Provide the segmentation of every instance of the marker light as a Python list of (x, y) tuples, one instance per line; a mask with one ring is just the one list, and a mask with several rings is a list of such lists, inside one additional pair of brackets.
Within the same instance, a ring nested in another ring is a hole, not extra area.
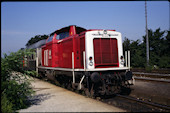
[(90, 62), (92, 59), (91, 55), (89, 58)]
[(104, 34), (107, 34), (107, 30), (104, 30)]
[(123, 56), (121, 56), (120, 59), (123, 60)]
[(89, 65), (92, 66), (93, 64), (91, 55), (89, 58), (90, 62)]

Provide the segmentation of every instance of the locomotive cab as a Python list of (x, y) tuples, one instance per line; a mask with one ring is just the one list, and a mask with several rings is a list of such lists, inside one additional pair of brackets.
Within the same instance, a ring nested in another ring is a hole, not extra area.
[[(71, 61), (70, 54), (73, 50), (73, 38), (76, 34), (86, 30), (86, 29), (72, 25), (55, 31), (49, 35), (48, 39), (46, 41), (46, 45), (42, 46), (42, 66), (49, 67), (58, 67), (67, 68), (71, 68)], [(66, 62), (68, 63), (65, 63)]]

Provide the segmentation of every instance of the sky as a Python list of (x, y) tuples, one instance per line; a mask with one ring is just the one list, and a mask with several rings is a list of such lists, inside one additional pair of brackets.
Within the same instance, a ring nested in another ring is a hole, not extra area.
[[(29, 39), (37, 35), (42, 35), (46, 34), (47, 35), (58, 29), (71, 25), (76, 25), (88, 29), (112, 29), (122, 33), (122, 40), (126, 37), (131, 40), (136, 40), (138, 39), (142, 41), (142, 38), (145, 34), (145, 1), (77, 1), (70, 1), (72, 2), (67, 1), (61, 2), (62, 1), (50, 2), (23, 2), (1, 2), (1, 57), (3, 57), (3, 53), (7, 53), (14, 52), (18, 51), (20, 48), (24, 48)], [(161, 28), (161, 30), (170, 30), (170, 20), (170, 3), (167, 1), (147, 1), (147, 13), (148, 29), (156, 30), (157, 28)]]

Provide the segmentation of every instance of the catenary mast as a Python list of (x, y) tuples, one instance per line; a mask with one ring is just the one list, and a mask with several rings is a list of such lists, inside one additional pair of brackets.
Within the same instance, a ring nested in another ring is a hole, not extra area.
[(146, 54), (147, 66), (149, 66), (149, 47), (148, 34), (147, 21), (147, 7), (146, 0), (145, 1), (145, 11), (146, 25)]

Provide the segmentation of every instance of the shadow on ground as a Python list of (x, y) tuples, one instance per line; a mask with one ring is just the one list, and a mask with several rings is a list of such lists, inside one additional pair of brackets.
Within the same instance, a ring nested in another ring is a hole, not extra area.
[(43, 93), (45, 94), (41, 94), (35, 95), (29, 98), (29, 100), (31, 104), (31, 106), (34, 105), (40, 105), (41, 102), (46, 100), (52, 97), (52, 96), (54, 96), (49, 93)]

